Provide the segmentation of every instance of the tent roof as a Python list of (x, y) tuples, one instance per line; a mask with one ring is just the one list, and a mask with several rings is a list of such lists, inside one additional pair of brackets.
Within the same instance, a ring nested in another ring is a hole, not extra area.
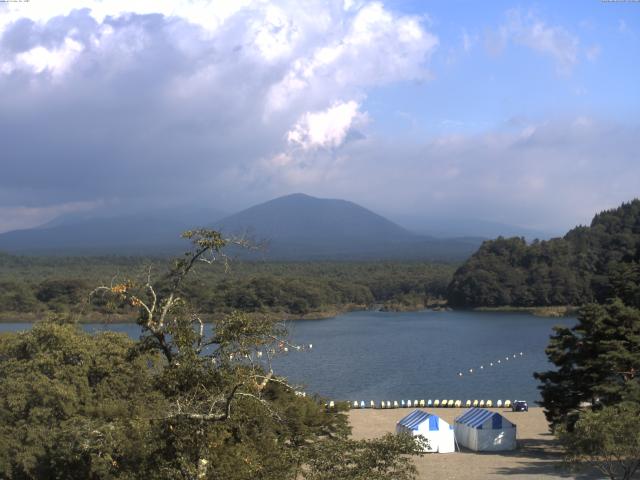
[[(440, 419), (438, 416), (419, 410), (415, 410), (397, 422), (398, 424), (403, 426), (412, 430), (418, 430), (419, 425), (427, 421), (429, 422), (429, 431), (439, 431), (439, 425)], [(447, 426), (451, 427), (447, 423)]]
[[(473, 428), (482, 429), (483, 426), (493, 429), (512, 428), (516, 426), (510, 422), (499, 413), (480, 408), (472, 408), (463, 414), (455, 419), (455, 422), (466, 425)], [(491, 422), (489, 427), (488, 422)]]

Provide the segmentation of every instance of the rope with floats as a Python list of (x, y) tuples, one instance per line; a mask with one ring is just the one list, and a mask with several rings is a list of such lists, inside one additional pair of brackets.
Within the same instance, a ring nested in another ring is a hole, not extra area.
[[(492, 367), (502, 365), (511, 359), (516, 359), (524, 356), (524, 353), (522, 351), (517, 354), (513, 353), (510, 357), (509, 355), (494, 361), (487, 363), (488, 367)], [(474, 370), (474, 368), (469, 368), (466, 373), (469, 375), (480, 370), (485, 370), (485, 364), (481, 364), (479, 369)], [(457, 376), (461, 377), (465, 375), (462, 371), (458, 371)]]

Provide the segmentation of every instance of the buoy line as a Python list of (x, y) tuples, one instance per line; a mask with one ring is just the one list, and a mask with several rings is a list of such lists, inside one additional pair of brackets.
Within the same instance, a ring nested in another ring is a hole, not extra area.
[[(505, 356), (504, 359), (505, 363), (511, 359), (516, 359), (524, 356), (524, 353), (522, 351), (517, 354), (515, 352), (514, 354)], [(474, 368), (470, 368), (467, 370), (467, 374), (472, 374), (478, 370), (485, 370), (485, 364), (480, 365), (478, 369), (474, 370)], [(488, 363), (488, 367), (493, 367), (498, 365), (502, 365), (502, 358), (499, 358), (498, 360)], [(462, 369), (456, 374), (460, 377), (464, 376)]]

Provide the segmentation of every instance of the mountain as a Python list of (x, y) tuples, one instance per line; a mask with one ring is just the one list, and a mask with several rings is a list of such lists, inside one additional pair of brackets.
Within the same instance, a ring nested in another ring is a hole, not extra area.
[(31, 229), (17, 230), (0, 234), (0, 250), (12, 253), (47, 254), (122, 254), (133, 255), (175, 253), (187, 245), (185, 241), (180, 239), (180, 233), (185, 230), (208, 224), (224, 215), (219, 212), (203, 209), (168, 209), (166, 210), (124, 215), (89, 217), (85, 214), (59, 217), (44, 225)]
[(480, 244), (480, 240), (472, 238), (450, 239), (437, 239), (416, 234), (367, 209), (352, 202), (336, 199), (321, 199), (298, 193), (278, 198), (252, 207), (225, 218), (214, 225), (226, 234), (242, 235), (247, 233), (256, 240), (266, 240), (269, 245), (263, 257), (273, 259), (301, 260), (344, 259), (358, 260), (367, 259), (424, 259), (457, 260), (465, 258)]
[(482, 239), (472, 237), (448, 239), (442, 239), (416, 234), (361, 206), (345, 200), (316, 198), (302, 194), (292, 194), (257, 205), (217, 221), (214, 212), (189, 209), (159, 211), (126, 215), (88, 217), (87, 213), (59, 218), (41, 227), (0, 234), (0, 250), (11, 253), (66, 254), (88, 255), (95, 254), (177, 254), (187, 246), (179, 237), (182, 231), (200, 226), (215, 228), (228, 235), (248, 235), (259, 242), (266, 241), (267, 248), (255, 253), (231, 249), (232, 254), (251, 259), (272, 260), (338, 260), (413, 259), (453, 261), (465, 260), (480, 244)]
[(596, 215), (589, 226), (580, 226), (569, 231), (564, 237), (543, 241), (535, 241), (529, 244), (521, 238), (500, 238), (486, 242), (456, 272), (448, 290), (449, 303), (456, 306), (474, 307), (479, 306), (526, 306), (581, 305), (595, 300), (601, 302), (615, 296), (622, 298), (629, 304), (640, 306), (640, 200), (636, 199), (615, 209), (602, 212)]
[(401, 225), (415, 232), (440, 238), (463, 237), (470, 236), (488, 239), (501, 237), (523, 237), (529, 241), (536, 239), (549, 239), (561, 233), (535, 229), (481, 219), (456, 216), (437, 216), (395, 215), (391, 217)]

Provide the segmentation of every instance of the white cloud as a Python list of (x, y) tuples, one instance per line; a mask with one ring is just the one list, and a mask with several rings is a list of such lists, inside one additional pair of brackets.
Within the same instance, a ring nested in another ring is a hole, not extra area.
[(588, 222), (594, 213), (638, 196), (637, 180), (640, 176), (640, 164), (635, 161), (639, 131), (637, 127), (599, 122), (586, 116), (553, 121), (527, 122), (474, 135), (462, 134), (438, 136), (422, 142), (399, 143), (374, 137), (357, 142), (347, 142), (336, 151), (286, 152), (255, 167), (249, 175), (239, 174), (231, 180), (236, 184), (269, 185), (271, 195), (302, 190), (328, 197), (350, 199), (391, 215), (417, 212), (425, 216), (473, 217), (536, 228), (546, 228), (562, 232), (580, 222)]
[(266, 2), (254, 2), (250, 0), (169, 0), (85, 0), (79, 4), (78, 0), (56, 0), (52, 1), (37, 2), (37, 6), (33, 3), (10, 2), (0, 7), (0, 33), (9, 24), (21, 18), (28, 18), (41, 23), (45, 23), (55, 17), (66, 16), (75, 10), (86, 9), (97, 22), (102, 23), (107, 16), (117, 17), (128, 13), (143, 14), (161, 14), (167, 17), (178, 17), (210, 30), (214, 30), (220, 27), (229, 18), (243, 9), (254, 3), (262, 4)]
[(524, 13), (516, 8), (506, 12), (506, 22), (496, 31), (489, 31), (485, 39), (485, 44), (491, 54), (499, 54), (508, 42), (512, 42), (530, 49), (553, 59), (559, 72), (564, 74), (569, 73), (578, 62), (579, 46), (579, 38), (560, 25), (549, 25), (532, 12)]
[(361, 123), (366, 116), (358, 112), (359, 104), (352, 100), (347, 102), (336, 103), (324, 111), (305, 113), (287, 134), (287, 139), (290, 145), (296, 146), (306, 150), (321, 148), (329, 149), (338, 147), (343, 143), (355, 120), (359, 119)]
[(338, 24), (338, 30), (329, 34), (326, 41), (311, 52), (296, 58), (282, 80), (271, 89), (269, 97), (269, 111), (279, 111), (303, 95), (314, 98), (318, 96), (326, 97), (331, 90), (345, 91), (406, 80), (418, 80), (429, 78), (425, 63), (438, 44), (438, 38), (424, 29), (420, 17), (397, 15), (385, 9), (382, 4), (375, 2), (364, 5), (352, 17), (348, 17), (342, 25)]
[[(10, 3), (0, 13), (0, 143), (2, 150), (0, 185), (0, 225), (29, 226), (62, 211), (58, 206), (118, 198), (122, 204), (218, 203), (229, 210), (294, 190), (320, 195), (349, 198), (382, 210), (415, 208), (454, 213), (459, 209), (488, 219), (498, 210), (521, 223), (541, 223), (547, 216), (564, 223), (578, 203), (589, 213), (637, 193), (637, 129), (627, 126), (598, 124), (595, 120), (579, 118), (549, 124), (528, 122), (480, 135), (449, 135), (425, 141), (415, 133), (389, 142), (369, 132), (364, 102), (373, 87), (429, 79), (429, 57), (438, 46), (438, 38), (429, 31), (426, 17), (400, 14), (378, 3), (309, 0), (305, 2), (221, 2), (211, 9), (209, 2), (165, 1), (86, 1), (91, 10), (73, 11), (76, 1)], [(550, 25), (531, 15), (522, 15), (494, 32), (498, 47), (514, 42), (550, 58), (560, 71), (570, 70), (582, 56), (577, 39), (562, 27)], [(138, 13), (161, 12), (157, 15), (119, 14), (134, 9)], [(23, 15), (35, 21), (16, 22)]]
[(13, 64), (9, 63), (6, 73), (10, 73), (17, 69), (25, 68), (39, 74), (45, 71), (50, 72), (55, 78), (61, 75), (68, 69), (72, 63), (83, 50), (83, 45), (76, 41), (67, 37), (59, 48), (48, 49), (39, 45), (25, 52), (17, 54)]

